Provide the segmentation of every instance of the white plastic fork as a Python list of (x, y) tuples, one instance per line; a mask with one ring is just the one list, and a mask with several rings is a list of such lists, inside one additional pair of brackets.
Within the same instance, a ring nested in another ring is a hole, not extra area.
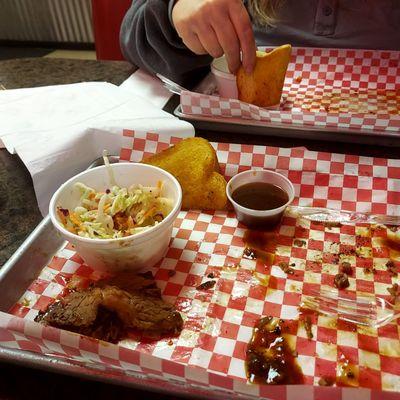
[(163, 83), (164, 87), (172, 93), (180, 95), (182, 92), (183, 91), (188, 90), (186, 89), (180, 85), (174, 82), (168, 78), (158, 73), (156, 75)]
[(319, 293), (311, 293), (311, 296), (305, 296), (301, 305), (302, 308), (306, 308), (328, 316), (333, 316), (351, 323), (377, 328), (386, 325), (392, 321), (400, 318), (400, 308), (394, 305), (382, 298), (365, 295), (357, 295), (356, 299), (349, 299), (342, 296), (335, 290), (327, 289), (322, 288)]

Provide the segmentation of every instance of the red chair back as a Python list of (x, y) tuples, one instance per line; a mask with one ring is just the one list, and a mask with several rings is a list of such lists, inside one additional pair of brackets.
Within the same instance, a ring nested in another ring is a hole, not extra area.
[(132, 3), (132, 0), (92, 0), (93, 18), (96, 54), (98, 60), (124, 60), (123, 56), (121, 52), (119, 41), (119, 34), (122, 21), (125, 14)]

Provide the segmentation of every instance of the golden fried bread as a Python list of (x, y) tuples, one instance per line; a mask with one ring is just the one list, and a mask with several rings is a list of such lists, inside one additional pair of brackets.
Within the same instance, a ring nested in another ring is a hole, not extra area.
[(218, 161), (215, 150), (207, 140), (200, 138), (188, 138), (181, 141), (177, 144), (157, 154), (143, 160), (141, 162), (159, 167), (169, 172), (174, 175), (181, 185), (183, 194), (182, 205), (182, 209), (215, 210), (220, 210), (225, 209), (227, 205), (226, 188), (226, 179), (218, 172), (220, 171)]
[(281, 96), (287, 69), (291, 54), (291, 45), (283, 45), (267, 53), (263, 52), (257, 51), (256, 62), (253, 72), (249, 75), (244, 71), (243, 67), (239, 68), (236, 78), (238, 90), (238, 96), (239, 100), (262, 107), (268, 107), (279, 104)]

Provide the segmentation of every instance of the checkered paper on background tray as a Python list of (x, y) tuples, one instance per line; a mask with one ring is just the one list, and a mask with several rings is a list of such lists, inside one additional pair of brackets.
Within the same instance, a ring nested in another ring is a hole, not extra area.
[[(290, 338), (299, 353), (298, 359), (308, 384), (300, 387), (248, 385), (245, 380), (244, 357), (255, 321), (265, 315), (297, 319), (300, 296), (324, 285), (332, 286), (333, 278), (338, 271), (338, 252), (346, 253), (356, 273), (350, 279), (349, 292), (353, 295), (364, 292), (384, 296), (388, 295), (386, 288), (399, 279), (389, 275), (385, 264), (395, 254), (384, 246), (387, 229), (373, 229), (368, 225), (345, 225), (330, 228), (287, 214), (279, 229), (275, 259), (267, 264), (242, 258), (244, 227), (238, 224), (232, 212), (181, 212), (176, 222), (170, 247), (164, 259), (151, 269), (166, 301), (174, 303), (185, 319), (184, 329), (178, 338), (142, 343), (129, 338), (118, 345), (105, 344), (92, 339), (31, 322), (39, 310), (43, 309), (61, 293), (72, 274), (95, 278), (93, 271), (85, 265), (69, 245), (59, 252), (10, 311), (12, 315), (2, 314), (0, 320), (0, 345), (64, 357), (82, 363), (99, 365), (108, 374), (117, 369), (124, 378), (135, 379), (135, 374), (144, 373), (140, 379), (155, 385), (162, 380), (181, 385), (182, 390), (198, 394), (210, 390), (228, 390), (230, 395), (258, 396), (277, 399), (348, 398), (355, 395), (350, 388), (324, 388), (316, 385), (321, 376), (336, 376), (336, 370), (345, 359), (356, 366), (361, 388), (356, 389), (358, 397), (363, 399), (391, 397), (400, 387), (400, 346), (398, 326), (395, 322), (378, 330), (360, 329), (355, 333), (348, 325), (321, 316), (313, 322), (313, 340), (308, 340), (302, 323), (296, 321), (291, 325)], [(353, 211), (395, 215), (400, 214), (400, 161), (311, 152), (301, 148), (291, 149), (216, 143), (215, 147), (224, 173), (230, 176), (244, 169), (264, 167), (280, 171), (294, 182), (297, 196), (295, 204), (319, 206)], [(137, 161), (182, 139), (160, 136), (154, 133), (124, 131), (125, 145), (121, 152), (122, 160)], [(212, 272), (217, 282), (213, 290), (200, 291), (195, 288)], [(294, 265), (295, 274), (286, 276), (277, 265), (282, 260)], [(364, 267), (375, 267), (376, 274), (364, 273)], [(294, 237), (305, 241), (295, 245)], [(170, 270), (177, 272), (171, 277)]]
[(263, 121), (267, 124), (290, 125), (321, 130), (328, 127), (330, 130), (372, 132), (396, 135), (400, 133), (400, 51), (382, 51), (339, 49), (293, 48), (291, 61), (287, 72), (281, 102), (279, 109), (265, 109), (233, 99), (226, 99), (215, 96), (186, 91), (181, 94), (181, 102), (182, 112), (187, 115), (235, 118)]

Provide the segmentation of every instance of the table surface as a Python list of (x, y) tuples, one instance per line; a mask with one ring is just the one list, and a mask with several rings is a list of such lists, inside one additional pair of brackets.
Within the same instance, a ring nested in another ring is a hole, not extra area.
[[(8, 89), (72, 83), (87, 81), (106, 81), (119, 85), (137, 68), (125, 62), (34, 58), (0, 61), (0, 82)], [(9, 154), (5, 149), (0, 149), (0, 268), (40, 221), (42, 217), (37, 206), (31, 178), (26, 168), (17, 156)], [(33, 370), (25, 367), (0, 363), (0, 398), (15, 399), (31, 397), (31, 389), (35, 388), (36, 397), (44, 399), (50, 398), (69, 399), (87, 399), (90, 392), (90, 397), (98, 399), (144, 397), (148, 399), (173, 399), (164, 395), (151, 394), (131, 389), (59, 375), (48, 372)], [(287, 147), (305, 146), (310, 150), (323, 151), (389, 158), (400, 158), (399, 149), (394, 147), (382, 147), (378, 145), (360, 145), (341, 143), (332, 143), (324, 141), (249, 135), (207, 131), (197, 131), (196, 135), (201, 136), (211, 141), (230, 142)], [(180, 100), (175, 96), (167, 103), (165, 110), (172, 112)], [(20, 385), (22, 377), (24, 384)]]

